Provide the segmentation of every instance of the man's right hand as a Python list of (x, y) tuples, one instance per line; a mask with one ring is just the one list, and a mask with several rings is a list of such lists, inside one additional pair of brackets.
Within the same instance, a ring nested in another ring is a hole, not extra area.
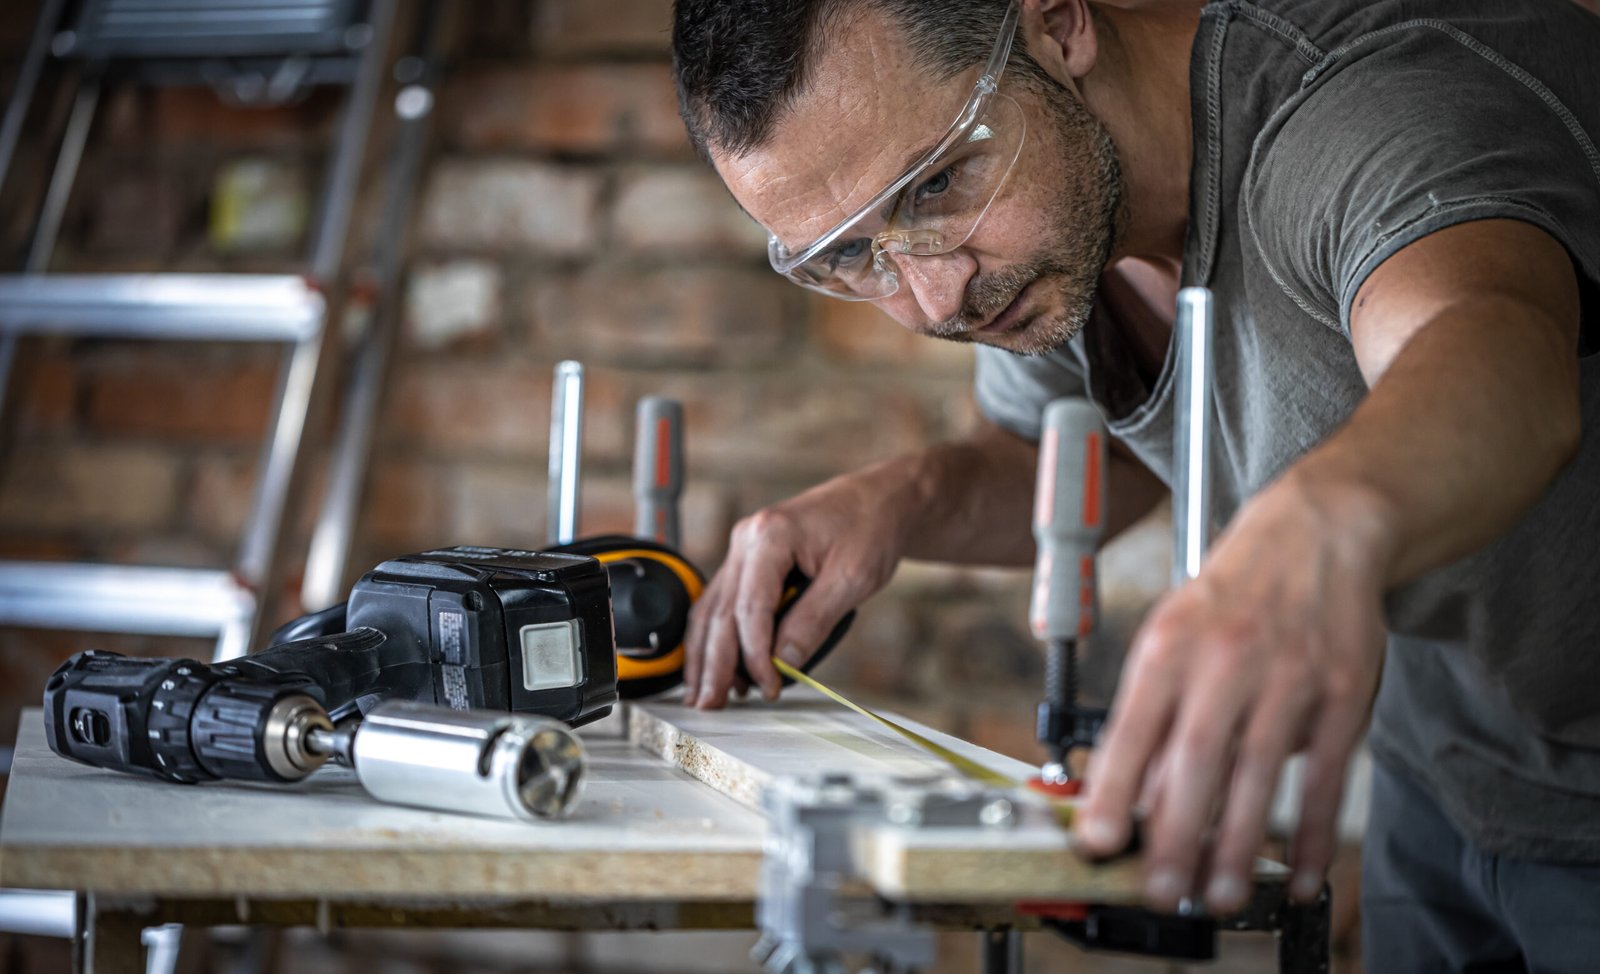
[[(1028, 566), (1035, 555), (1030, 523), (1037, 458), (1036, 445), (983, 420), (971, 436), (844, 475), (742, 520), (733, 531), (727, 559), (692, 610), (686, 635), (685, 703), (709, 709), (722, 707), (735, 683), (739, 657), (766, 699), (776, 699), (782, 682), (770, 660), (774, 653), (797, 667), (811, 657), (843, 615), (884, 586), (903, 557), (969, 565)], [(1113, 535), (1148, 511), (1165, 493), (1165, 487), (1118, 443), (1111, 447), (1108, 533)], [(774, 618), (787, 574), (795, 566), (813, 581), (777, 627)]]
[[(903, 554), (912, 491), (905, 464), (892, 461), (835, 478), (793, 498), (750, 515), (734, 526), (727, 558), (692, 609), (686, 636), (685, 703), (705, 709), (720, 709), (735, 686), (738, 657), (767, 700), (777, 699), (782, 680), (770, 660), (774, 654), (797, 667), (807, 661), (846, 613), (887, 584)], [(794, 566), (814, 580), (777, 626), (774, 621), (786, 576)]]

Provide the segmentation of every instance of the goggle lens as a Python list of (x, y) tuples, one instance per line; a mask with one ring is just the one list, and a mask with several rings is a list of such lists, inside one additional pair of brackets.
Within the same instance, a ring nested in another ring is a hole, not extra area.
[[(865, 214), (838, 233), (827, 247), (784, 271), (787, 277), (805, 287), (848, 300), (872, 300), (886, 297), (898, 290), (899, 278), (892, 255), (931, 256), (951, 252), (968, 240), (1002, 188), (1019, 155), (1025, 131), (1024, 115), (1016, 102), (1004, 95), (993, 92), (961, 141), (918, 171), (887, 210)], [(787, 253), (775, 239), (769, 244), (769, 254), (775, 267), (787, 262)]]

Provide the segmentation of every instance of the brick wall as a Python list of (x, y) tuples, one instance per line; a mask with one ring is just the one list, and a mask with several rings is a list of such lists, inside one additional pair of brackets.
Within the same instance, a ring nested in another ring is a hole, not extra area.
[[(914, 338), (868, 307), (815, 300), (766, 269), (763, 237), (690, 150), (675, 111), (666, 46), (669, 4), (662, 0), (485, 0), (463, 17), (458, 58), (445, 84), (413, 229), (401, 346), (395, 359), (352, 564), (357, 570), (389, 555), (446, 543), (537, 545), (544, 537), (544, 466), (552, 365), (576, 357), (589, 367), (584, 530), (627, 530), (633, 403), (644, 394), (674, 395), (686, 404), (689, 483), (684, 507), (687, 552), (708, 571), (719, 562), (736, 517), (841, 471), (960, 432), (972, 423), (969, 349)], [(267, 348), (27, 340), (6, 414), (0, 478), (0, 555), (46, 558), (85, 557), (187, 565), (224, 563), (236, 544), (274, 381), (276, 354)], [(281, 270), (296, 259), (337, 104), (323, 95), (285, 110), (225, 109), (209, 91), (113, 92), (94, 131), (54, 269)], [(873, 600), (825, 675), (847, 687), (1003, 750), (1033, 758), (1030, 715), (1042, 672), (1038, 653), (1022, 627), (1025, 579), (1015, 574), (907, 566), (888, 592)], [(35, 700), (49, 668), (76, 648), (205, 652), (202, 644), (0, 630), (0, 740), (11, 739), (17, 708)], [(369, 256), (377, 181), (371, 177), (357, 216), (351, 263)], [(40, 174), (31, 162), (0, 200), (13, 213), (32, 206)], [(303, 557), (312, 504), (293, 516), (289, 586)], [(312, 495), (324, 464), (315, 448), (307, 465)], [(24, 235), (10, 224), (0, 242), (17, 251)], [(1157, 532), (1143, 543), (1159, 563), (1165, 540)], [(326, 409), (313, 442), (326, 442)]]

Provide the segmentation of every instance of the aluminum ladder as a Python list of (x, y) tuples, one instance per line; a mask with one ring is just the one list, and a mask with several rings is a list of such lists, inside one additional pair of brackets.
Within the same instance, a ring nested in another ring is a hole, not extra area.
[[(0, 402), (21, 335), (45, 333), (169, 341), (265, 342), (283, 346), (278, 382), (241, 545), (231, 566), (211, 569), (0, 561), (0, 625), (214, 638), (218, 661), (248, 653), (260, 625), (260, 608), (271, 583), (282, 523), (302, 444), (329, 315), (328, 290), (337, 285), (353, 203), (395, 19), (396, 0), (212, 0), (46, 0), (0, 127), (0, 185), (8, 173), (46, 63), (53, 61), (77, 68), (77, 89), (21, 273), (0, 276)], [(47, 269), (104, 84), (209, 85), (244, 103), (278, 104), (313, 86), (342, 86), (346, 93), (312, 228), (304, 274), (50, 274)]]

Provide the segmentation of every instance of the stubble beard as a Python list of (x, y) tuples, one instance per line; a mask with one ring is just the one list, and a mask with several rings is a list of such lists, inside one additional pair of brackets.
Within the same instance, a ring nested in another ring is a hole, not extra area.
[[(1051, 230), (1041, 250), (1028, 260), (1000, 271), (976, 277), (968, 284), (961, 313), (924, 331), (931, 336), (961, 343), (984, 342), (1024, 356), (1041, 356), (1065, 346), (1085, 327), (1091, 315), (1101, 275), (1125, 222), (1125, 187), (1115, 145), (1107, 129), (1072, 93), (1060, 88), (1043, 93), (1052, 123), (1050, 137), (1068, 177), (1048, 204)], [(1041, 315), (1018, 330), (988, 341), (973, 329), (994, 317), (1035, 281), (1045, 281), (1044, 294), (1058, 310)]]

